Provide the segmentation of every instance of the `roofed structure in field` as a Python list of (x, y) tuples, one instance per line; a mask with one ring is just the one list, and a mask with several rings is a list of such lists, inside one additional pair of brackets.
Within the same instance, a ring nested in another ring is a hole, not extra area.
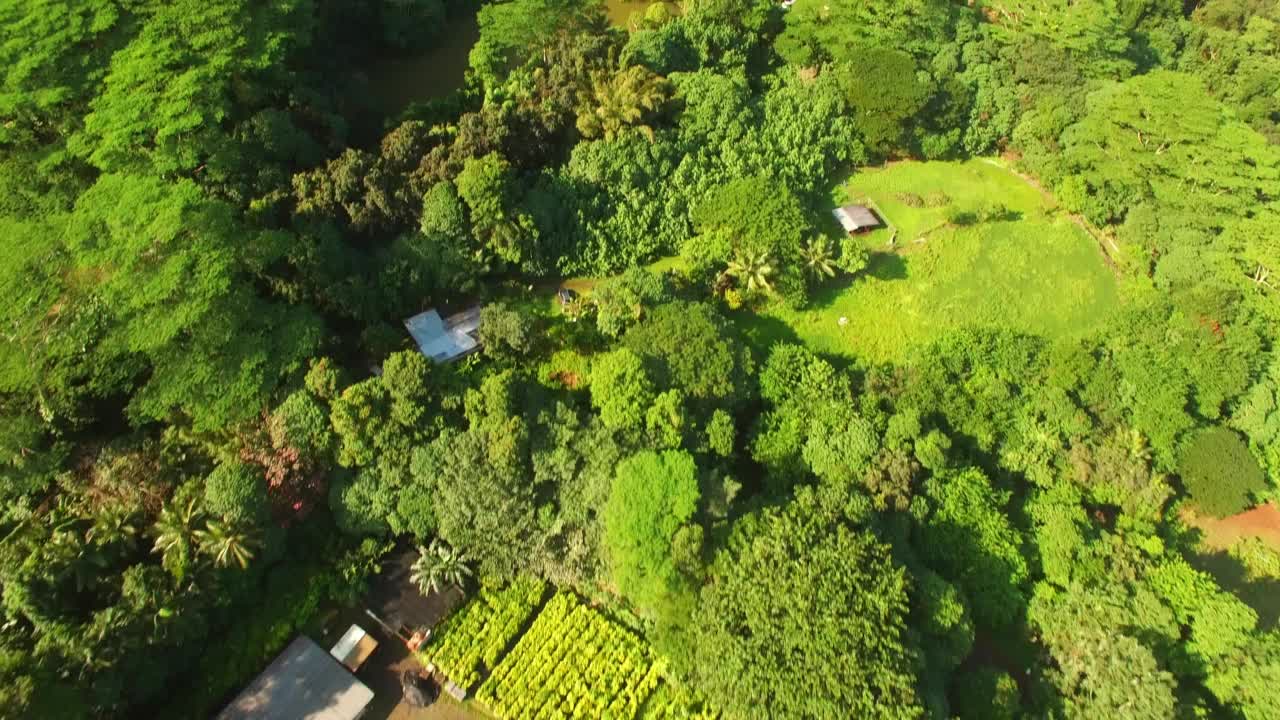
[(882, 226), (880, 218), (869, 208), (863, 205), (855, 205), (851, 204), (834, 209), (833, 214), (847, 232), (853, 234)]
[(481, 306), (477, 305), (443, 319), (437, 310), (431, 309), (405, 320), (404, 324), (424, 355), (438, 363), (445, 363), (467, 355), (479, 349), (480, 345), (478, 334), (480, 311)]
[(299, 636), (247, 687), (217, 715), (216, 720), (355, 720), (361, 716), (373, 698), (373, 692), (316, 643), (304, 636)]

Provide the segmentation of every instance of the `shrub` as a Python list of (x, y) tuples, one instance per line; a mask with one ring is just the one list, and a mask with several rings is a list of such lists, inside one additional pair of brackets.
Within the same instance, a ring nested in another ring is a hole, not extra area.
[(979, 222), (995, 222), (1015, 219), (1016, 215), (1008, 207), (1001, 203), (995, 202), (984, 202), (976, 209), (975, 213), (976, 217)]
[(852, 236), (848, 236), (842, 239), (840, 255), (837, 265), (840, 269), (850, 274), (855, 274), (865, 269), (869, 262), (869, 254), (859, 238)]
[(924, 196), (923, 202), (926, 207), (933, 208), (943, 207), (951, 203), (951, 198), (945, 192), (939, 191), (934, 191)]
[(267, 518), (269, 508), (265, 481), (257, 469), (245, 463), (236, 461), (219, 464), (207, 478), (205, 486), (205, 508), (214, 514), (236, 522), (261, 523)]
[(1268, 546), (1265, 540), (1258, 537), (1248, 537), (1240, 540), (1230, 547), (1229, 554), (1238, 560), (1245, 569), (1247, 578), (1252, 581), (1271, 579), (1280, 580), (1280, 553)]
[(1204, 512), (1220, 517), (1238, 513), (1251, 505), (1251, 494), (1263, 491), (1266, 487), (1264, 473), (1239, 434), (1225, 427), (1211, 427), (1196, 432), (1184, 443), (1178, 470), (1185, 488), (1192, 499)]
[(944, 213), (944, 218), (947, 223), (954, 226), (961, 227), (976, 224), (979, 220), (978, 214), (974, 211), (966, 210), (956, 207), (948, 207)]
[(904, 205), (913, 208), (919, 208), (924, 207), (925, 201), (919, 194), (903, 192), (895, 195), (896, 199)]

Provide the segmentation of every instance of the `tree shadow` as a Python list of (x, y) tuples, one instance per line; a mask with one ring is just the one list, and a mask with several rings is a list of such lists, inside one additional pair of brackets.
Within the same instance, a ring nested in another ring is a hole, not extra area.
[(777, 343), (793, 343), (800, 344), (801, 340), (792, 327), (782, 320), (745, 309), (730, 314), (739, 333), (760, 360), (767, 358), (770, 348)]
[(1238, 559), (1223, 551), (1210, 552), (1199, 552), (1189, 556), (1190, 563), (1195, 567), (1213, 576), (1223, 589), (1233, 594), (1257, 613), (1259, 629), (1264, 632), (1276, 627), (1280, 619), (1280, 580), (1265, 577), (1261, 578), (1250, 577), (1248, 570)]
[(873, 252), (870, 256), (868, 265), (865, 271), (867, 275), (884, 281), (903, 280), (908, 277), (907, 264), (905, 258), (895, 252)]
[(801, 309), (824, 309), (830, 307), (840, 296), (857, 279), (844, 275), (829, 280), (815, 287), (811, 291), (807, 301)]
[(873, 277), (883, 281), (902, 280), (908, 278), (908, 270), (905, 258), (894, 252), (872, 251), (869, 256), (867, 267), (856, 276), (841, 275), (828, 280), (817, 286), (811, 291), (808, 301), (804, 307), (808, 309), (826, 309), (833, 305), (837, 299), (863, 276)]

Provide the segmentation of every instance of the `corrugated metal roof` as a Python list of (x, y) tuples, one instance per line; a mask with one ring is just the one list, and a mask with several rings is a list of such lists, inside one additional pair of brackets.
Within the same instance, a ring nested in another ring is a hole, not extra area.
[(305, 636), (299, 636), (247, 687), (217, 716), (217, 720), (356, 720), (373, 698), (373, 692), (333, 658), (329, 653)]
[(404, 320), (404, 324), (424, 355), (436, 362), (447, 362), (472, 352), (478, 348), (479, 344), (475, 334), (478, 330), (480, 310), (478, 305), (443, 320), (434, 308)]
[(853, 232), (863, 229), (881, 226), (881, 222), (871, 209), (862, 205), (846, 205), (833, 210), (833, 214), (847, 232)]

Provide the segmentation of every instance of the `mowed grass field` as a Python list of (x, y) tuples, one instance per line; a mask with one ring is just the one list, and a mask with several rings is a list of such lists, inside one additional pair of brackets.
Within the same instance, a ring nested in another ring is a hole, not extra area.
[[(994, 160), (978, 159), (965, 162), (907, 162), (858, 172), (837, 193), (834, 203), (865, 202), (876, 208), (891, 227), (864, 236), (872, 255), (869, 267), (853, 279), (839, 279), (816, 291), (808, 308), (793, 310), (776, 303), (756, 312), (739, 310), (734, 317), (754, 343), (762, 347), (781, 340), (799, 340), (820, 353), (877, 361), (895, 361), (949, 329), (970, 326), (1000, 326), (1054, 338), (1082, 335), (1104, 322), (1119, 302), (1118, 284), (1095, 241), (1055, 207), (1053, 200)], [(1006, 219), (961, 226), (947, 224), (949, 208), (969, 213), (998, 204), (1009, 211)]]

